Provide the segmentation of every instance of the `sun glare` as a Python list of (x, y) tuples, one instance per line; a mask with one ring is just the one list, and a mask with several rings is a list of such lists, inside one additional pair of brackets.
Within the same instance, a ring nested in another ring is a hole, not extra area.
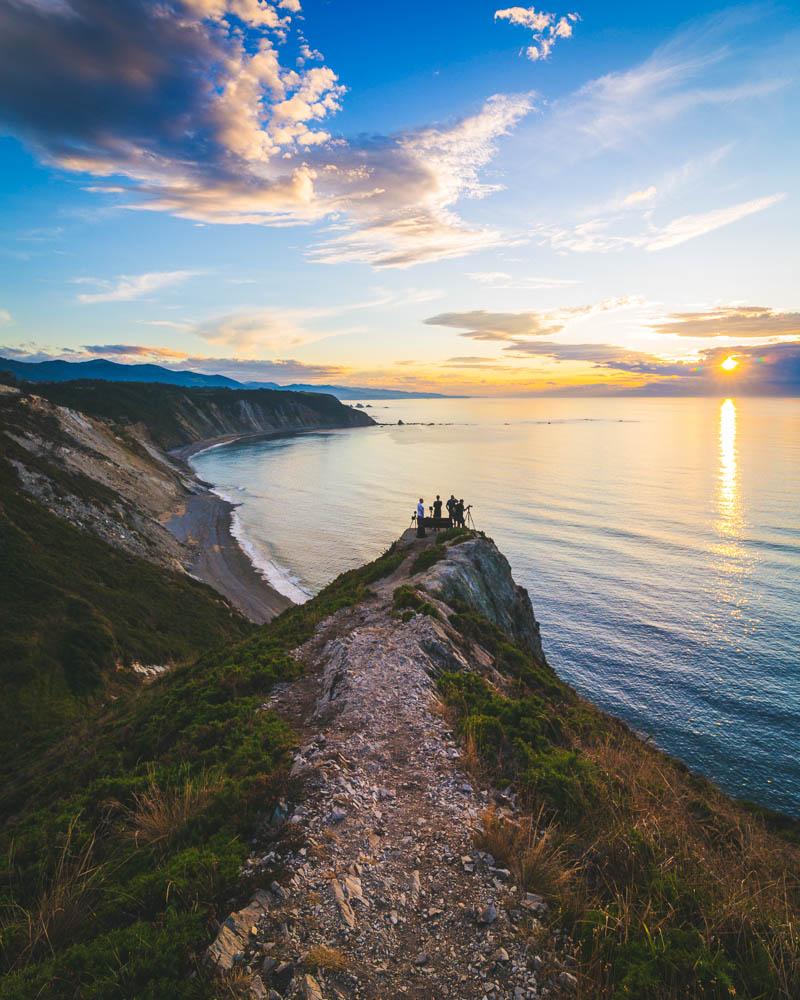
[(734, 356), (728, 356), (721, 364), (722, 369), (728, 372), (730, 372), (734, 370), (738, 367), (739, 363)]

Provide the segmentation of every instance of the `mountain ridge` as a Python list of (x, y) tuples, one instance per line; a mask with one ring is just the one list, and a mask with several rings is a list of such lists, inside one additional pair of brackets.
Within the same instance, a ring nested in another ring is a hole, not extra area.
[(198, 387), (242, 389), (268, 389), (291, 392), (323, 393), (344, 400), (438, 398), (457, 398), (438, 393), (413, 392), (402, 390), (339, 386), (329, 384), (295, 383), (284, 385), (269, 381), (241, 381), (222, 375), (171, 369), (155, 364), (124, 364), (103, 359), (74, 362), (58, 359), (36, 362), (25, 362), (0, 356), (0, 373), (6, 371), (22, 380), (37, 382), (57, 382), (85, 380), (89, 379), (122, 382), (155, 382), (186, 387)]

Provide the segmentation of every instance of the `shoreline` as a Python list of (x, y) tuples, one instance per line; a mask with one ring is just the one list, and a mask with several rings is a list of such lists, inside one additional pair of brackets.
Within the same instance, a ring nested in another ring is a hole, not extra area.
[(165, 528), (192, 552), (192, 558), (186, 569), (194, 577), (210, 586), (224, 597), (246, 617), (257, 624), (265, 624), (297, 603), (271, 585), (235, 535), (233, 520), (236, 505), (214, 493), (214, 484), (202, 480), (189, 462), (192, 457), (205, 451), (241, 441), (287, 438), (321, 431), (353, 429), (331, 425), (283, 431), (236, 434), (198, 441), (166, 453), (168, 460), (178, 463), (191, 486), (191, 490), (179, 507), (168, 512), (162, 522)]

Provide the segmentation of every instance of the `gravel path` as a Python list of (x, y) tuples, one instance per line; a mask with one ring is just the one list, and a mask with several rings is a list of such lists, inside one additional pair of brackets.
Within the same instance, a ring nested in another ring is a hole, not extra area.
[(252, 871), (280, 869), (285, 873), (247, 909), (230, 917), (210, 955), (224, 968), (236, 958), (254, 970), (253, 996), (461, 998), (490, 997), (529, 998), (555, 996), (571, 987), (570, 973), (541, 959), (552, 943), (537, 919), (547, 908), (542, 898), (516, 887), (511, 874), (473, 846), (483, 810), (498, 798), (500, 812), (513, 817), (513, 799), (474, 786), (463, 767), (460, 750), (436, 700), (433, 677), (442, 669), (468, 667), (448, 626), (422, 614), (403, 624), (391, 611), (391, 593), (403, 571), (378, 588), (375, 599), (331, 617), (298, 654), (308, 665), (304, 678), (275, 692), (267, 706), (290, 720), (302, 739), (292, 771), (304, 786), (297, 805), (286, 803), (289, 836), (280, 848), (255, 853), (248, 863)]

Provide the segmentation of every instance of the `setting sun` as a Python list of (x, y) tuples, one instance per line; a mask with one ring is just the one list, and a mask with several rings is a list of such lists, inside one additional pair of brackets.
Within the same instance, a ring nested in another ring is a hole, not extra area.
[(728, 372), (735, 370), (739, 364), (735, 357), (729, 355), (721, 364), (722, 369)]

